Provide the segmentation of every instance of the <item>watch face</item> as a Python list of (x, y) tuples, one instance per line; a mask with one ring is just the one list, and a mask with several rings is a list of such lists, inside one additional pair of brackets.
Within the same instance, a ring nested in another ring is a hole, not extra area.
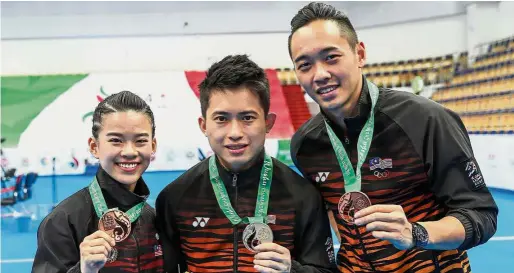
[(413, 233), (415, 241), (417, 246), (422, 247), (426, 246), (428, 243), (428, 234), (425, 228), (422, 226), (418, 224), (413, 224)]

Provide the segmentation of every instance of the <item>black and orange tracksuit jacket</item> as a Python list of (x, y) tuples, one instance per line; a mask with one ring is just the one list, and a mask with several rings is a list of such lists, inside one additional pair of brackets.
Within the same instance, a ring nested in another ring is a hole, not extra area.
[[(165, 271), (169, 273), (186, 272), (256, 272), (253, 262), (255, 254), (246, 249), (242, 241), (242, 234), (246, 225), (241, 223), (234, 227), (219, 207), (209, 177), (209, 160), (206, 159), (193, 167), (163, 189), (156, 200), (157, 224), (163, 249)], [(334, 272), (336, 268), (329, 221), (321, 196), (313, 185), (278, 160), (273, 159), (273, 174), (269, 201), (268, 216), (274, 216), (276, 222), (268, 224), (273, 231), (274, 243), (289, 249), (292, 259), (292, 272)], [(225, 184), (232, 206), (241, 218), (254, 215), (261, 170), (264, 158), (262, 152), (257, 163), (245, 171), (237, 174), (225, 170), (216, 159), (220, 175)]]
[[(86, 236), (90, 235), (98, 230), (98, 224), (99, 220), (96, 214), (88, 188), (85, 187), (61, 202), (42, 222), (38, 230), (38, 246), (33, 265), (32, 273), (80, 273), (80, 251), (79, 246)], [(154, 273), (163, 272), (162, 250), (158, 240), (158, 235), (155, 225), (155, 210), (146, 203), (139, 218), (133, 223), (130, 235), (124, 241), (116, 243), (115, 247), (118, 253), (117, 258), (114, 262), (106, 263), (99, 273), (121, 273), (125, 272), (138, 273)], [(100, 187), (109, 208), (118, 208), (123, 211), (127, 211), (135, 205), (146, 200), (150, 193), (147, 186), (141, 177), (137, 183), (135, 190), (131, 192), (110, 176), (100, 167), (96, 175)]]
[[(346, 225), (338, 214), (337, 204), (344, 191), (344, 179), (324, 124), (325, 113), (321, 112), (302, 125), (292, 138), (291, 149), (292, 158), (298, 168), (321, 192), (328, 208), (334, 213), (338, 230), (342, 238), (341, 247), (337, 256), (339, 272), (445, 272), (450, 273), (471, 272), (467, 249), (485, 243), (496, 231), (498, 209), (486, 185), (474, 156), (466, 129), (457, 114), (428, 99), (410, 93), (385, 89), (380, 89), (379, 97), (375, 110), (374, 134), (369, 152), (362, 168), (362, 191), (368, 195), (372, 204), (393, 204), (402, 206), (410, 222), (435, 221), (447, 216), (455, 216), (465, 226), (465, 240), (458, 249), (445, 251), (417, 249), (400, 251), (387, 241), (374, 238), (365, 228)], [(371, 104), (368, 88), (364, 83), (359, 101), (357, 117), (344, 119), (345, 129), (326, 119), (344, 145), (355, 170), (357, 159), (357, 148), (358, 136), (369, 115)]]

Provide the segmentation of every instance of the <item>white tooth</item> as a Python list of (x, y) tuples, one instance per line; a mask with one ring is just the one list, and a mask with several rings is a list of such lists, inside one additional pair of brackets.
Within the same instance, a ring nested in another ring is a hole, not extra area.
[(336, 87), (329, 87), (324, 89), (323, 89), (319, 92), (322, 94), (330, 92), (336, 89)]

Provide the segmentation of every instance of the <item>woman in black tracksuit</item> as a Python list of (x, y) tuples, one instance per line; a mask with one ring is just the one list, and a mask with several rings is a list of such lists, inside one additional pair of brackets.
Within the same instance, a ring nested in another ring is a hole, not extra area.
[(162, 252), (154, 223), (155, 219), (155, 211), (145, 202), (150, 193), (145, 182), (141, 176), (147, 168), (156, 149), (154, 115), (144, 100), (129, 91), (124, 91), (108, 97), (97, 106), (93, 118), (93, 135), (89, 140), (90, 151), (100, 162), (99, 170), (89, 185), (61, 202), (42, 222), (38, 231), (38, 246), (32, 270), (33, 273), (58, 273), (71, 272), (94, 273), (144, 272), (145, 273), (162, 272)]

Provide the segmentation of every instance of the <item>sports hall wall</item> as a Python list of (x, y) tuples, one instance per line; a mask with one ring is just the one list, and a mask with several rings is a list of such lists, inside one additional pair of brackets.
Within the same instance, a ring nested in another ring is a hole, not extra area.
[[(271, 70), (292, 66), (287, 49), (289, 20), (305, 2), (267, 2), (268, 6), (253, 2), (237, 2), (226, 4), (199, 2), (159, 2), (157, 9), (140, 2), (129, 2), (121, 9), (105, 2), (88, 3), (91, 10), (80, 8), (80, 3), (45, 3), (27, 14), (21, 3), (2, 5), (2, 136), (15, 129), (16, 133), (8, 140), (5, 151), (10, 165), (25, 171), (35, 169), (43, 175), (52, 173), (51, 158), (57, 157), (57, 173), (62, 174), (79, 174), (85, 171), (84, 160), (94, 161), (87, 151), (86, 143), (90, 133), (91, 112), (97, 103), (111, 93), (124, 89), (132, 90), (147, 100), (155, 112), (159, 145), (156, 157), (149, 170), (184, 170), (211, 152), (205, 139), (198, 129), (197, 118), (200, 114), (200, 107), (191, 79), (186, 72), (203, 71), (213, 62), (229, 54), (246, 53), (260, 65)], [(367, 62), (374, 63), (455, 54), (465, 51), (476, 52), (478, 45), (514, 35), (514, 2), (355, 2), (347, 7), (341, 2), (331, 2), (347, 12), (367, 50)], [(513, 135), (471, 135), (474, 151), (489, 185), (514, 190), (514, 185), (509, 176), (514, 168), (513, 148)], [(293, 130), (286, 128), (283, 133), (269, 137), (267, 150), (287, 162), (287, 140)], [(4, 88), (26, 91), (11, 97), (15, 104), (5, 100)]]

